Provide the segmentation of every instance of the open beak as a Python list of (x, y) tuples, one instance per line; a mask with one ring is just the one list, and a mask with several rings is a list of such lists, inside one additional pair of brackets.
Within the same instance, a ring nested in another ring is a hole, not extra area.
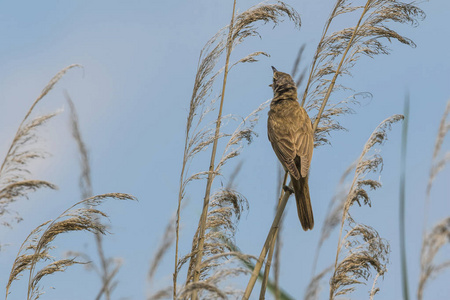
[(279, 71), (275, 68), (276, 67), (271, 66), (274, 73), (277, 72)]

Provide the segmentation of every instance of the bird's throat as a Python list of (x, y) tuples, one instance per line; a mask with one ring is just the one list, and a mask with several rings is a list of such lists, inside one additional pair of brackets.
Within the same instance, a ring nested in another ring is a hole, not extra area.
[(297, 101), (297, 91), (294, 87), (294, 89), (291, 88), (286, 90), (281, 90), (275, 91), (273, 100), (274, 102), (282, 100), (290, 100)]

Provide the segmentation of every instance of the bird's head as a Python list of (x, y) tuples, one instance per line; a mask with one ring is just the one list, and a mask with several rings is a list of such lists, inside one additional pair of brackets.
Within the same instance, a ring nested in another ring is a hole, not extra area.
[(291, 98), (293, 97), (297, 100), (297, 88), (295, 83), (292, 78), (289, 74), (278, 71), (275, 67), (272, 66), (273, 72), (273, 82), (270, 86), (272, 87), (274, 93), (274, 97), (278, 97), (283, 95), (288, 96)]

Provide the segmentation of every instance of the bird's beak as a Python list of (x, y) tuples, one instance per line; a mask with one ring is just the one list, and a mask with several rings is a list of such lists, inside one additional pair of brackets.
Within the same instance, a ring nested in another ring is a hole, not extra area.
[(272, 65), (271, 67), (274, 73), (279, 71), (274, 67)]
[(269, 87), (273, 87), (273, 84), (269, 84)]

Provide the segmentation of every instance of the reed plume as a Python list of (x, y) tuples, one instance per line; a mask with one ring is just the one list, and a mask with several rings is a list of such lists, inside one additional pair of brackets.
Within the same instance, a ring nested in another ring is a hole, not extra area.
[[(338, 296), (351, 293), (355, 288), (355, 284), (360, 284), (368, 280), (371, 275), (372, 268), (377, 272), (371, 293), (375, 294), (377, 290), (375, 283), (379, 276), (382, 276), (387, 271), (386, 266), (388, 261), (389, 247), (388, 242), (381, 238), (376, 230), (369, 226), (356, 222), (352, 217), (350, 213), (350, 207), (355, 203), (368, 205), (371, 206), (371, 201), (366, 189), (374, 190), (382, 186), (378, 180), (366, 179), (368, 173), (381, 171), (383, 166), (383, 158), (378, 154), (369, 155), (369, 153), (377, 144), (381, 144), (387, 139), (387, 132), (393, 124), (403, 119), (403, 115), (395, 115), (381, 122), (371, 135), (369, 139), (366, 143), (356, 165), (354, 178), (343, 207), (339, 238), (333, 275), (330, 281), (330, 299), (334, 299)], [(345, 223), (348, 228), (344, 238), (342, 235)]]
[[(38, 130), (58, 113), (50, 113), (30, 120), (30, 116), (36, 106), (52, 89), (61, 78), (71, 69), (80, 66), (75, 64), (67, 67), (58, 72), (47, 84), (33, 103), (27, 112), (19, 127), (0, 167), (0, 217), (2, 225), (11, 227), (13, 221), (21, 221), (20, 215), (11, 211), (8, 206), (21, 198), (28, 198), (28, 194), (33, 191), (43, 188), (57, 189), (56, 185), (44, 180), (29, 179), (31, 173), (28, 168), (28, 166), (32, 160), (45, 158), (47, 153), (34, 147), (39, 139)], [(12, 219), (7, 219), (10, 214), (16, 214)]]
[[(127, 194), (115, 193), (110, 193), (91, 197), (78, 202), (62, 213), (54, 220), (47, 221), (40, 225), (30, 233), (21, 246), (12, 267), (6, 289), (6, 300), (8, 297), (10, 287), (13, 281), (18, 279), (22, 275), (24, 271), (29, 270), (27, 300), (38, 299), (43, 292), (39, 282), (46, 276), (58, 272), (64, 272), (70, 265), (82, 263), (73, 258), (56, 260), (49, 254), (53, 247), (52, 243), (56, 237), (63, 233), (78, 231), (106, 234), (106, 227), (97, 221), (97, 218), (108, 217), (105, 213), (95, 208), (107, 199), (111, 198), (121, 200), (136, 200), (133, 196)], [(48, 261), (52, 261), (38, 270), (38, 264), (44, 264)]]
[[(379, 54), (389, 54), (389, 48), (384, 44), (383, 40), (389, 41), (396, 40), (404, 44), (415, 47), (414, 42), (388, 27), (389, 23), (406, 23), (416, 26), (425, 16), (423, 11), (412, 3), (408, 3), (392, 0), (368, 0), (364, 7), (348, 0), (337, 0), (335, 5), (325, 25), (320, 42), (317, 47), (312, 63), (305, 90), (302, 96), (302, 104), (312, 117), (313, 111), (317, 111), (316, 117), (312, 118), (316, 131), (316, 145), (329, 143), (328, 136), (331, 131), (345, 129), (338, 121), (338, 117), (353, 112), (349, 104), (359, 102), (362, 97), (371, 97), (371, 93), (355, 93), (343, 100), (335, 100), (327, 107), (330, 96), (337, 93), (339, 98), (346, 91), (354, 91), (350, 88), (336, 83), (338, 76), (351, 75), (351, 69), (362, 56), (374, 57)], [(328, 32), (331, 24), (340, 16), (345, 15), (357, 17), (357, 25), (332, 33)]]

